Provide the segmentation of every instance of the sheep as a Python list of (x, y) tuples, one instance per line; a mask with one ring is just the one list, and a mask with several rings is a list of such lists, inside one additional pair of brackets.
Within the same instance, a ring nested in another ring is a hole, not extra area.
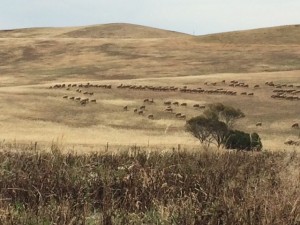
[(187, 103), (181, 103), (181, 106), (187, 106)]
[(257, 85), (254, 85), (254, 88), (259, 88), (261, 86)]
[(144, 99), (143, 102), (146, 103), (144, 102), (149, 102), (149, 99), (147, 98), (148, 99)]
[(154, 115), (153, 114), (149, 114), (151, 115), (148, 115), (148, 119), (154, 119)]
[(199, 106), (199, 109), (205, 109), (205, 106), (201, 105), (203, 106)]
[(180, 102), (173, 102), (173, 105), (177, 105), (178, 107), (179, 103)]
[(181, 116), (183, 114), (179, 113), (176, 113), (175, 116), (177, 118)]
[(256, 122), (256, 126), (262, 126), (262, 122), (258, 122), (257, 124)]
[(69, 97), (66, 95), (62, 97), (65, 99), (67, 99)]
[(96, 99), (92, 99), (91, 102), (96, 103)]
[(80, 101), (82, 99), (80, 97), (76, 97), (75, 99), (76, 101)]
[(198, 104), (194, 104), (193, 107), (195, 108), (199, 108), (201, 106)]
[(124, 112), (125, 111), (128, 111), (128, 106), (127, 105), (123, 107)]
[(74, 100), (76, 98), (72, 96), (73, 97), (69, 97), (70, 100)]
[(145, 112), (143, 110), (139, 110), (138, 113), (140, 115), (141, 115)]
[(171, 108), (167, 108), (163, 111), (169, 112), (173, 112), (173, 109)]
[(163, 105), (171, 105), (171, 101), (167, 101), (163, 103), (165, 104)]
[(138, 111), (138, 109), (136, 107), (134, 110), (134, 113), (137, 113)]
[(253, 96), (255, 94), (253, 93), (248, 93), (248, 96)]
[(247, 92), (242, 92), (241, 95), (247, 95)]
[(294, 123), (292, 126), (292, 128), (294, 128), (298, 129), (299, 127), (299, 123)]
[(145, 107), (144, 105), (140, 107), (140, 110), (145, 110), (146, 106)]

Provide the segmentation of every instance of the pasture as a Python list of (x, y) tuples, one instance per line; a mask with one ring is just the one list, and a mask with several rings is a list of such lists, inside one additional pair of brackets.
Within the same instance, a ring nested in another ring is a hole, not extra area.
[(300, 72), (299, 56), (300, 48), (300, 27), (295, 25), (210, 35), (196, 36), (129, 24), (109, 24), (83, 27), (55, 28), (37, 28), (0, 31), (0, 109), (0, 138), (7, 141), (48, 143), (59, 138), (66, 145), (86, 145), (90, 146), (117, 145), (168, 146), (199, 146), (198, 142), (183, 130), (186, 120), (203, 112), (208, 104), (220, 102), (241, 109), (247, 116), (236, 123), (236, 128), (249, 132), (257, 132), (261, 135), (265, 150), (300, 148), (294, 145), (284, 145), (285, 141), (298, 139), (300, 118), (299, 96)]
[[(148, 78), (117, 80), (68, 80), (53, 82), (45, 82), (41, 84), (8, 86), (0, 88), (1, 113), (0, 117), (1, 125), (0, 129), (1, 139), (23, 142), (35, 141), (46, 144), (58, 138), (63, 139), (64, 144), (71, 145), (103, 146), (108, 143), (113, 145), (166, 146), (198, 146), (198, 141), (185, 132), (184, 127), (186, 119), (200, 115), (208, 104), (220, 102), (240, 109), (245, 113), (246, 117), (237, 121), (235, 128), (250, 132), (258, 132), (261, 136), (264, 148), (269, 150), (288, 149), (296, 149), (300, 147), (283, 144), (288, 140), (297, 140), (300, 131), (296, 127), (292, 128), (293, 124), (300, 122), (300, 89), (299, 70), (290, 72), (269, 72), (241, 74), (216, 74), (196, 76)], [(256, 126), (259, 122), (261, 126)]]

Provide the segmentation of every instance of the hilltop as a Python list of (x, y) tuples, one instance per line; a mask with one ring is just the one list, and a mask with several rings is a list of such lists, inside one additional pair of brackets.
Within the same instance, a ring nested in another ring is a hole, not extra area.
[(190, 35), (172, 31), (164, 30), (156, 28), (149, 27), (138, 25), (122, 23), (111, 23), (113, 24), (108, 24), (88, 26), (78, 27), (54, 28), (30, 28), (10, 30), (6, 30), (0, 31), (0, 38), (43, 38), (47, 37), (58, 38), (121, 38), (132, 38), (136, 39), (143, 38), (159, 38), (182, 37)]
[(268, 28), (264, 28), (249, 30), (230, 32), (213, 34), (207, 35), (199, 36), (199, 41), (203, 42), (216, 43), (220, 43), (243, 44), (300, 44), (300, 25), (290, 25), (286, 26), (281, 26)]

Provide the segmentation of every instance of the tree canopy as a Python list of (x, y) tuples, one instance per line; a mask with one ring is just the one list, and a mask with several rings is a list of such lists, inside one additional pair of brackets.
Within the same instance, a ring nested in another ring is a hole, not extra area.
[(226, 149), (253, 150), (261, 150), (262, 146), (260, 138), (258, 134), (256, 133), (251, 134), (236, 130), (232, 130), (233, 125), (236, 120), (245, 116), (243, 112), (239, 109), (236, 109), (230, 106), (226, 106), (220, 103), (209, 105), (207, 110), (204, 111), (203, 115), (198, 116), (192, 118), (186, 122), (186, 130), (190, 133), (202, 143), (207, 145), (214, 144), (219, 148), (223, 145)]

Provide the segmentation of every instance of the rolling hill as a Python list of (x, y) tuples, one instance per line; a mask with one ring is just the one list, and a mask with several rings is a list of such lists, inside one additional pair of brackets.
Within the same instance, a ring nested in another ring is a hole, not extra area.
[(203, 42), (216, 43), (221, 43), (244, 44), (285, 44), (283, 45), (290, 44), (300, 44), (300, 25), (290, 25), (286, 26), (283, 26), (267, 28), (263, 28), (250, 30), (231, 32), (222, 33), (218, 34), (214, 34), (199, 36), (199, 41)]
[(55, 28), (29, 28), (10, 30), (4, 30), (0, 31), (0, 38), (44, 38), (48, 37), (57, 38), (120, 38), (118, 39), (127, 38), (132, 38), (136, 39), (143, 38), (159, 38), (182, 37), (190, 35), (177, 32), (148, 27), (139, 25), (120, 23), (113, 23), (111, 24), (95, 25), (91, 26), (77, 27)]
[(93, 80), (122, 79), (158, 77), (170, 77), (224, 73), (241, 73), (283, 71), (300, 70), (300, 26), (296, 25), (208, 35), (200, 36), (195, 36), (143, 26), (128, 24), (106, 24), (93, 26), (60, 28), (34, 28), (0, 31), (0, 63), (1, 75), (0, 82), (6, 85), (41, 83), (59, 80), (76, 80), (80, 79)]

